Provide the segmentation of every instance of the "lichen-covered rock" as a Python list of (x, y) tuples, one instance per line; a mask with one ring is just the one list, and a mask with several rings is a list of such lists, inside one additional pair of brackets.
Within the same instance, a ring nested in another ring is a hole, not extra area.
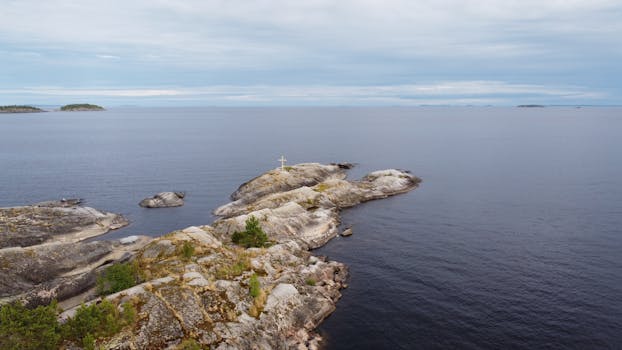
[[(307, 344), (317, 343), (318, 339), (312, 333), (313, 329), (334, 310), (334, 305), (341, 295), (338, 291), (344, 286), (347, 276), (347, 269), (343, 264), (331, 262), (312, 256), (297, 243), (290, 242), (266, 248), (243, 249), (227, 245), (216, 246), (196, 235), (196, 239), (185, 234), (186, 229), (174, 232), (152, 243), (145, 251), (160, 241), (169, 241), (163, 245), (179, 247), (187, 243), (192, 243), (195, 253), (189, 258), (179, 255), (160, 255), (154, 259), (144, 257), (144, 252), (137, 255), (135, 261), (146, 276), (153, 276), (150, 281), (107, 297), (118, 304), (131, 303), (137, 308), (137, 318), (134, 325), (109, 339), (98, 342), (106, 349), (135, 349), (172, 348), (179, 345), (184, 339), (192, 338), (200, 344), (214, 348), (248, 349), (252, 348), (273, 349), (288, 349)], [(256, 296), (251, 295), (248, 282), (253, 274), (259, 275), (261, 293)], [(207, 235), (211, 235), (209, 227), (195, 227), (189, 231), (204, 230)], [(64, 319), (75, 313), (75, 308), (64, 312), (60, 317)]]
[(142, 200), (139, 204), (141, 207), (150, 208), (156, 208), (175, 207), (184, 205), (183, 199), (185, 196), (185, 192), (162, 192), (153, 196), (153, 197)]
[(287, 191), (304, 186), (312, 186), (320, 182), (333, 178), (345, 178), (345, 171), (338, 165), (324, 165), (317, 163), (304, 163), (282, 169), (274, 169), (243, 184), (230, 196), (233, 201), (241, 199), (246, 202), (251, 202), (263, 196), (274, 193)]

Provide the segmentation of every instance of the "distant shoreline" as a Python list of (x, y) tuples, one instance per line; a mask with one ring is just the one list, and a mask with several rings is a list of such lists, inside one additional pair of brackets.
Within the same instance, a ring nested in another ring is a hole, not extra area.
[(7, 106), (0, 106), (0, 113), (10, 114), (11, 113), (38, 113), (45, 112), (45, 110), (36, 107), (25, 105), (11, 105)]
[[(7, 105), (5, 106), (0, 106), (0, 113), (8, 114), (29, 113), (34, 113), (49, 112), (49, 110), (44, 110), (44, 109), (28, 105)], [(59, 107), (61, 109), (51, 110), (54, 111), (74, 112), (81, 111), (105, 111), (106, 109), (98, 105), (90, 104), (70, 104)]]

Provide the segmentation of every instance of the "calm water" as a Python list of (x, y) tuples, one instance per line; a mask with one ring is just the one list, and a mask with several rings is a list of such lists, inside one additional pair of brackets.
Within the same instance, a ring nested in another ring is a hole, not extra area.
[[(410, 193), (344, 210), (343, 222), (354, 226), (355, 234), (349, 238), (337, 238), (316, 252), (349, 264), (352, 277), (337, 310), (320, 328), (331, 349), (411, 349), (415, 348), (506, 349), (581, 349), (622, 348), (622, 108), (554, 108), (534, 109), (498, 108), (306, 108), (236, 109), (115, 109), (101, 113), (55, 113), (0, 116), (0, 207), (67, 197), (82, 197), (93, 207), (126, 214), (132, 222), (129, 227), (106, 235), (111, 238), (134, 234), (159, 235), (181, 227), (212, 222), (211, 210), (228, 201), (228, 196), (242, 182), (277, 165), (276, 159), (283, 153), (292, 163), (348, 161), (360, 164), (350, 174), (354, 178), (376, 169), (393, 167), (409, 169), (425, 180), (420, 188)], [(168, 189), (188, 192), (185, 207), (155, 210), (142, 209), (136, 204), (143, 198)]]

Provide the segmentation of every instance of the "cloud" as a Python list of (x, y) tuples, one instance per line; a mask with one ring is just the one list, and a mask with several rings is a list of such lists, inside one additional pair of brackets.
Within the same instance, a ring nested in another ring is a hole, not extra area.
[(94, 55), (98, 58), (108, 60), (119, 60), (122, 58), (119, 56), (114, 55), (110, 55), (96, 54), (98, 55)]
[(236, 102), (270, 104), (313, 103), (330, 105), (339, 104), (413, 105), (428, 104), (516, 104), (516, 96), (529, 100), (547, 100), (565, 101), (570, 104), (575, 100), (590, 101), (606, 98), (605, 94), (574, 86), (557, 87), (523, 84), (513, 84), (497, 81), (457, 81), (434, 84), (421, 84), (378, 86), (268, 86), (264, 85), (250, 86), (208, 86), (204, 87), (155, 89), (149, 88), (117, 89), (85, 89), (50, 87), (40, 87), (20, 89), (0, 89), (0, 95), (11, 95), (50, 96), (68, 98), (118, 98), (122, 100), (130, 98), (164, 98), (168, 101), (179, 100), (201, 102), (205, 104), (227, 104)]
[[(115, 86), (122, 89), (131, 86), (253, 86), (282, 84), (290, 86), (407, 86), (412, 83), (435, 86), (437, 81), (503, 81), (513, 86), (513, 93), (522, 94), (520, 87), (523, 83), (537, 91), (539, 86), (585, 86), (588, 91), (610, 91), (609, 101), (622, 101), (622, 85), (611, 77), (622, 74), (622, 3), (618, 0), (507, 0), (416, 0), (309, 0), (305, 1), (273, 0), (244, 1), (234, 0), (47, 0), (6, 0), (2, 5), (3, 19), (0, 23), (0, 50), (12, 53), (0, 56), (0, 66), (12, 67), (8, 74), (0, 75), (1, 86), (50, 85)], [(484, 84), (473, 86), (442, 87), (449, 92), (471, 94), (466, 88), (481, 89)], [(41, 56), (20, 60), (14, 52), (38, 52)], [(254, 93), (230, 98), (241, 100), (256, 98)], [(588, 97), (570, 93), (563, 96)]]

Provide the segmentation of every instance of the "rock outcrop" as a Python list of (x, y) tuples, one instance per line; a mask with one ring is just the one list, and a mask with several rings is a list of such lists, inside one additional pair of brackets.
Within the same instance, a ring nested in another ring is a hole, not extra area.
[(162, 192), (153, 196), (153, 197), (142, 200), (139, 204), (141, 207), (150, 208), (158, 208), (173, 207), (182, 206), (184, 203), (183, 199), (185, 196), (185, 192)]
[[(213, 224), (218, 236), (225, 240), (236, 231), (243, 231), (246, 218), (253, 216), (259, 219), (265, 232), (274, 240), (281, 242), (295, 240), (305, 248), (318, 248), (337, 235), (339, 222), (339, 209), (353, 206), (362, 202), (385, 197), (409, 191), (418, 186), (421, 180), (415, 176), (405, 171), (393, 169), (372, 172), (358, 181), (345, 180), (345, 174), (339, 166), (325, 166), (317, 164), (302, 164), (302, 171), (297, 171), (299, 165), (293, 166), (290, 171), (274, 170), (244, 184), (232, 197), (238, 199), (216, 209), (214, 214), (224, 217)], [(301, 173), (318, 173), (328, 167), (333, 172), (324, 172), (322, 176), (315, 177), (313, 181), (305, 182), (301, 180), (293, 181)], [(299, 186), (294, 189), (294, 185), (282, 186), (283, 176)]]
[[(75, 199), (58, 201), (50, 201), (27, 206), (0, 208), (0, 304), (8, 301), (19, 300), (29, 306), (43, 305), (53, 300), (65, 301), (88, 290), (94, 286), (97, 272), (104, 266), (113, 262), (128, 260), (136, 250), (145, 245), (151, 238), (139, 237), (125, 245), (116, 241), (84, 242), (88, 238), (93, 237), (129, 224), (126, 219), (117, 214), (102, 212), (92, 208), (78, 206), (82, 201)], [(64, 304), (72, 306), (84, 299)]]
[[(94, 287), (98, 272), (110, 264), (129, 260), (137, 249), (143, 246), (152, 239), (143, 237), (132, 244), (123, 244), (117, 241), (105, 241), (66, 243), (59, 242), (36, 245), (27, 248), (17, 247), (0, 249), (0, 301), (5, 301), (19, 300), (26, 305), (31, 306), (44, 305), (54, 300), (62, 302), (85, 292)], [(62, 304), (66, 307), (78, 304), (84, 299), (88, 299), (90, 295), (85, 295), (82, 299)], [(95, 294), (91, 293), (90, 298)]]
[(106, 212), (102, 212), (92, 208), (78, 206), (80, 200), (63, 200), (59, 201), (50, 201), (28, 206), (0, 208), (0, 248), (11, 247), (25, 247), (48, 242), (75, 242), (90, 238), (127, 225), (128, 221), (121, 215)]
[[(173, 232), (150, 243), (134, 260), (149, 281), (129, 289), (106, 297), (116, 303), (132, 303), (137, 310), (137, 319), (134, 327), (100, 343), (105, 349), (140, 349), (173, 348), (186, 339), (191, 338), (213, 349), (269, 349), (314, 348), (319, 338), (311, 332), (319, 323), (333, 311), (347, 277), (346, 265), (313, 256), (295, 242), (274, 245), (268, 248), (255, 248), (245, 249), (221, 242), (213, 234), (213, 227), (201, 226)], [(254, 297), (249, 290), (249, 281), (254, 274), (259, 277), (260, 293)], [(186, 243), (195, 248), (192, 257), (184, 257), (182, 251)], [(69, 309), (60, 318), (71, 317), (76, 309)]]
[[(308, 250), (322, 245), (338, 234), (340, 209), (365, 201), (405, 192), (416, 187), (420, 180), (406, 171), (388, 170), (372, 173), (358, 181), (345, 181), (345, 172), (351, 165), (302, 164), (268, 172), (242, 185), (232, 196), (233, 202), (217, 209), (216, 214), (224, 216), (211, 226), (189, 227), (166, 235), (151, 242), (136, 255), (135, 259), (147, 282), (107, 297), (116, 304), (131, 303), (137, 311), (137, 322), (111, 338), (98, 340), (98, 345), (106, 349), (134, 349), (175, 348), (188, 341), (215, 349), (318, 349), (321, 338), (313, 330), (333, 311), (341, 289), (346, 287), (347, 267), (343, 264), (312, 255)], [(244, 229), (245, 222), (251, 215), (257, 218), (272, 242), (270, 247), (244, 249), (231, 243), (231, 233)], [(68, 309), (60, 318), (71, 317), (76, 309)]]
[[(86, 227), (103, 225), (114, 218), (90, 208), (76, 207), (74, 202), (47, 202), (37, 206), (0, 209), (3, 233), (12, 238), (3, 240), (12, 247), (0, 249), (0, 301), (19, 299), (30, 305), (46, 303), (53, 299), (65, 300), (60, 304), (66, 311), (59, 316), (62, 321), (74, 316), (79, 302), (90, 298), (89, 304), (98, 302), (90, 292), (98, 272), (109, 263), (130, 259), (145, 282), (106, 297), (121, 309), (135, 310), (135, 317), (113, 336), (97, 340), (97, 347), (105, 349), (167, 349), (207, 347), (222, 350), (245, 349), (318, 349), (321, 337), (313, 331), (334, 310), (342, 288), (347, 286), (348, 269), (344, 264), (311, 255), (310, 249), (321, 246), (339, 233), (340, 209), (363, 202), (405, 192), (418, 187), (419, 179), (405, 171), (391, 169), (372, 173), (357, 181), (347, 181), (345, 172), (352, 165), (307, 163), (270, 171), (242, 185), (232, 196), (233, 202), (218, 208), (215, 213), (223, 217), (209, 226), (194, 226), (173, 232), (154, 240), (131, 235), (120, 241), (84, 242), (78, 233)], [(232, 243), (232, 233), (245, 230), (245, 223), (253, 215), (270, 240), (269, 244), (245, 249)], [(66, 339), (65, 348), (78, 348), (82, 345)], [(15, 232), (26, 233), (21, 241)]]

